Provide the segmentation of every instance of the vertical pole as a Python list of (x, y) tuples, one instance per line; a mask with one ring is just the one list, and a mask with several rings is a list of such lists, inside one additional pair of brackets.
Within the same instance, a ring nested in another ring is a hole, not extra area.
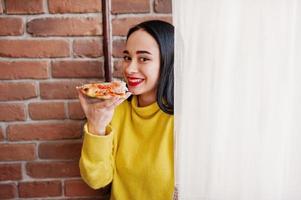
[(112, 63), (111, 54), (112, 56), (111, 37), (111, 30), (110, 26), (111, 20), (110, 21), (111, 9), (111, 0), (102, 0), (102, 15), (103, 35), (103, 43), (104, 63), (104, 67), (105, 77), (105, 81), (108, 82), (112, 81), (112, 66), (111, 68)]

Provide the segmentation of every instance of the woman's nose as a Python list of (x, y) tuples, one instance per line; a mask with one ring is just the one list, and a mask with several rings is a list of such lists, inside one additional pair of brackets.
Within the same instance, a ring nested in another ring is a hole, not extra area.
[(130, 74), (133, 73), (138, 72), (137, 63), (133, 60), (130, 61), (130, 62), (126, 64), (125, 69), (126, 73)]

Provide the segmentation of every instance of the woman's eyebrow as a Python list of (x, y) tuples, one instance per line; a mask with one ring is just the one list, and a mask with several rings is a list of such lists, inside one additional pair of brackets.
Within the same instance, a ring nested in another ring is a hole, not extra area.
[[(148, 54), (153, 55), (149, 52), (144, 50), (138, 50), (137, 52), (136, 50), (136, 54)], [(124, 50), (123, 53), (124, 54), (129, 54), (129, 51), (128, 50)]]
[(135, 54), (148, 54), (153, 55), (149, 52), (144, 50), (139, 50), (135, 52), (137, 53)]

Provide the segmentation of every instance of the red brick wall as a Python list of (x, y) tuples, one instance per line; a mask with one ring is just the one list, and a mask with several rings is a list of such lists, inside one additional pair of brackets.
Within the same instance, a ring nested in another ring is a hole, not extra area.
[[(86, 199), (97, 199), (107, 196), (109, 188), (100, 189), (95, 191), (87, 187), (80, 178), (78, 166), (82, 139), (82, 126), (84, 122), (84, 116), (77, 99), (75, 86), (88, 81), (97, 80), (103, 80), (103, 66), (101, 12), (101, 0), (0, 0), (0, 159), (0, 199), (11, 198), (19, 198)], [(126, 33), (129, 27), (141, 21), (154, 18), (171, 21), (171, 0), (112, 0), (112, 19), (114, 70), (114, 77), (120, 77), (120, 69), (121, 51), (123, 47)]]

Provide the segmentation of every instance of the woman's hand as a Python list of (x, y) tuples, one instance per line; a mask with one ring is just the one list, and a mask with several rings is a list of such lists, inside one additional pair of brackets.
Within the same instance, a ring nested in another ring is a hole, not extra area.
[(88, 125), (88, 131), (93, 134), (100, 135), (105, 135), (105, 129), (112, 119), (114, 112), (114, 108), (120, 104), (125, 100), (132, 94), (130, 92), (126, 93), (126, 97), (125, 98), (115, 97), (112, 98), (107, 100), (95, 99), (88, 97), (83, 94), (78, 90), (79, 99), (82, 107), (87, 119)]

